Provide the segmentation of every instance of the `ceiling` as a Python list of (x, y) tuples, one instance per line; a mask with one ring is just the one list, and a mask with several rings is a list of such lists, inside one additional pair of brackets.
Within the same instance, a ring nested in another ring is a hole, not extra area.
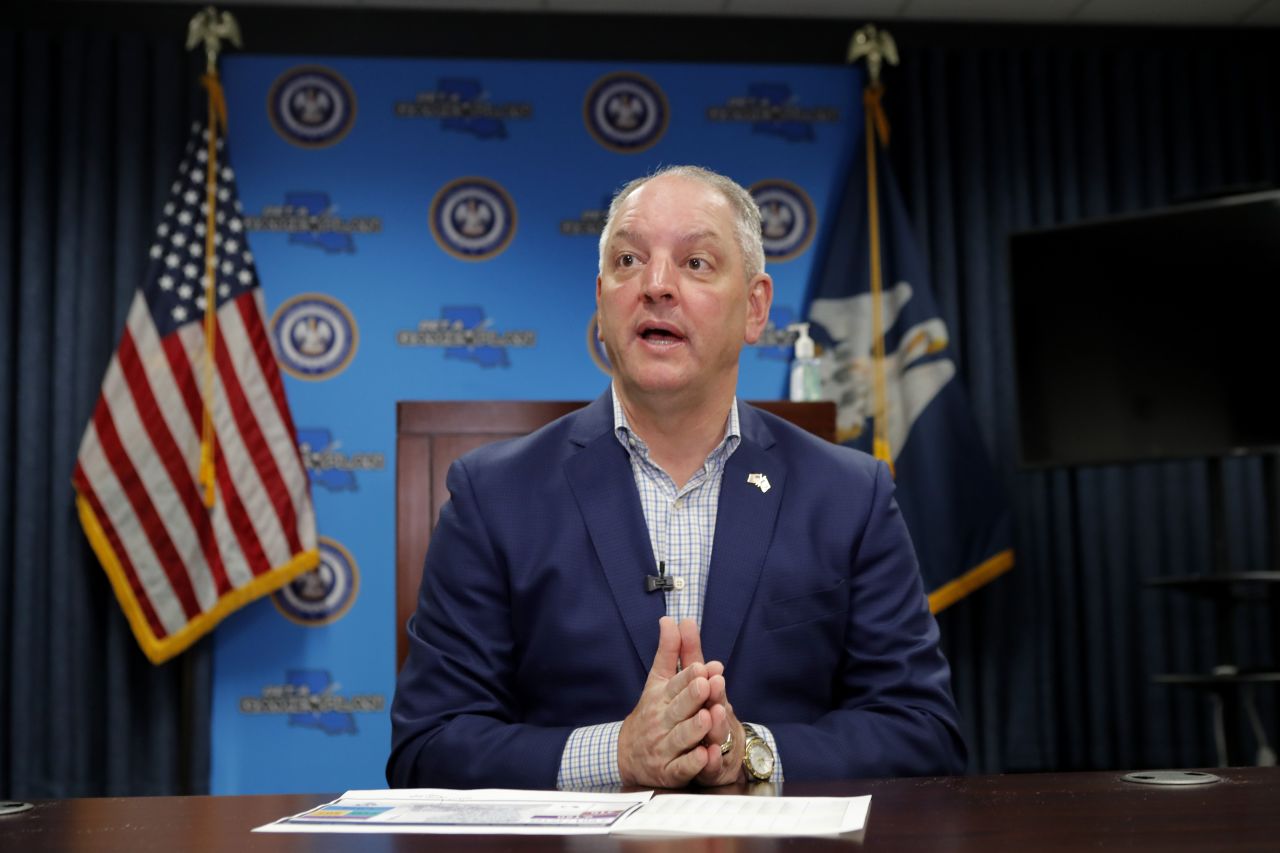
[[(1151, 26), (1280, 26), (1280, 0), (233, 0), (221, 5), (233, 9), (246, 6), (305, 6), (309, 7), (493, 11), (691, 15), (847, 19), (861, 21), (977, 21), (1073, 25), (1136, 24)], [(205, 5), (211, 0), (176, 0), (193, 5)]]

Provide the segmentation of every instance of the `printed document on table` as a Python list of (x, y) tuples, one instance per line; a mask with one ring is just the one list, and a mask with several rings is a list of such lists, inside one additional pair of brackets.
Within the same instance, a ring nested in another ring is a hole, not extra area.
[(865, 826), (871, 796), (844, 798), (790, 798), (754, 796), (669, 794), (654, 798), (651, 791), (623, 794), (533, 791), (502, 789), (466, 790), (436, 789), (354, 790), (329, 803), (254, 829), (258, 832), (300, 833), (566, 834), (619, 834), (685, 836), (825, 836), (857, 831)]
[(254, 832), (501, 834), (605, 834), (628, 813), (640, 807), (652, 797), (651, 791), (628, 794), (605, 794), (494, 789), (464, 790), (438, 789), (402, 789), (394, 790), (354, 790), (329, 803), (257, 828)]
[(610, 829), (613, 834), (674, 835), (802, 836), (825, 836), (857, 831), (864, 828), (871, 800), (870, 795), (850, 798), (824, 797), (773, 797), (726, 795), (668, 794), (654, 798)]

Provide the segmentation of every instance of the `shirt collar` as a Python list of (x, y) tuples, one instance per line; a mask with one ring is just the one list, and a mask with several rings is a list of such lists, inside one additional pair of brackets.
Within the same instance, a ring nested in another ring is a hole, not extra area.
[[(614, 433), (620, 443), (631, 453), (633, 444), (647, 457), (647, 446), (641, 437), (631, 429), (628, 422), (615, 387), (611, 385), (611, 395), (614, 419)], [(722, 452), (726, 458), (735, 451), (741, 440), (738, 404), (736, 394), (732, 400), (723, 439), (708, 456), (708, 461)]]

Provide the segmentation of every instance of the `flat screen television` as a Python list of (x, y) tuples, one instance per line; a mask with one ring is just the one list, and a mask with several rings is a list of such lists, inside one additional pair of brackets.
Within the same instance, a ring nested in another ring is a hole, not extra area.
[(1029, 466), (1079, 465), (1242, 454), (1280, 448), (1280, 215), (1280, 191), (1230, 197), (1064, 227), (1012, 234), (1009, 241), (1012, 316), (1022, 464)]

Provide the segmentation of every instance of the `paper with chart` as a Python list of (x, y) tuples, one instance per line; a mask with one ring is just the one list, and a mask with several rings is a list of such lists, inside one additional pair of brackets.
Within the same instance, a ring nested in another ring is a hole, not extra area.
[(652, 798), (649, 791), (630, 794), (553, 792), (500, 789), (457, 790), (447, 789), (402, 789), (394, 790), (354, 790), (329, 803), (255, 829), (255, 832), (504, 834), (604, 834), (626, 814)]

